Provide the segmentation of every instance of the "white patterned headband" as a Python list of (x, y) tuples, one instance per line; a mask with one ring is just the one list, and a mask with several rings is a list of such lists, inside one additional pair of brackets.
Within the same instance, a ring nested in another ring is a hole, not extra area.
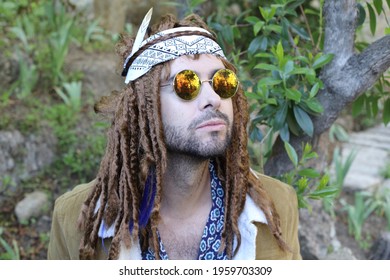
[(196, 27), (182, 27), (165, 30), (157, 33), (142, 41), (148, 27), (152, 13), (152, 7), (144, 18), (136, 36), (132, 51), (125, 61), (123, 69), (122, 76), (126, 76), (125, 82), (126, 84), (137, 79), (146, 73), (154, 66), (160, 63), (175, 59), (182, 55), (205, 54), (211, 54), (220, 56), (226, 58), (221, 48), (212, 38), (212, 34), (208, 31), (202, 28)]

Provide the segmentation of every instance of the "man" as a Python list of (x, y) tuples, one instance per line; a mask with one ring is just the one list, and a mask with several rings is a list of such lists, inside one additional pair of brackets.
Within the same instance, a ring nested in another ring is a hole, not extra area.
[[(123, 74), (128, 85), (123, 91), (104, 98), (95, 107), (96, 111), (111, 117), (107, 147), (96, 179), (88, 184), (80, 185), (70, 192), (57, 199), (54, 211), (48, 255), (50, 259), (270, 259), (300, 259), (298, 236), (298, 214), (296, 194), (292, 188), (276, 180), (263, 175), (257, 175), (250, 170), (247, 148), (246, 126), (248, 119), (247, 103), (233, 67), (228, 61), (204, 22), (197, 16), (193, 15), (179, 22), (171, 16), (166, 16), (151, 31), (148, 27), (151, 15), (149, 10), (134, 40), (124, 40), (119, 52), (125, 60)], [(146, 30), (149, 38), (143, 40)]]

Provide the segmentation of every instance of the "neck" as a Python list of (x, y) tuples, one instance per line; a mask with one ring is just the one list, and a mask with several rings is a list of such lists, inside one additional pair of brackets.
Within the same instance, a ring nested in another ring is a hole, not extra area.
[(163, 189), (161, 211), (169, 215), (169, 213), (178, 216), (187, 217), (193, 213), (195, 209), (206, 206), (211, 205), (210, 182), (209, 163), (209, 159), (200, 159), (185, 155), (174, 153), (168, 153), (167, 167), (163, 176), (162, 191)]

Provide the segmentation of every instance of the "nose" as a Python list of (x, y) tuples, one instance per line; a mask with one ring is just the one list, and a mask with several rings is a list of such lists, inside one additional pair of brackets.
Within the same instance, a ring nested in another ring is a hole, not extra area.
[(201, 87), (199, 95), (199, 105), (201, 110), (211, 108), (215, 110), (219, 109), (219, 108), (221, 104), (221, 98), (214, 90), (211, 84), (212, 80), (202, 80), (201, 83)]

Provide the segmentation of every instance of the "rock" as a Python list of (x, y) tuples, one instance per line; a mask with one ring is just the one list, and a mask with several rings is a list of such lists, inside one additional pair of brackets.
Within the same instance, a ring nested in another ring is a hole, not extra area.
[(373, 128), (357, 133), (352, 133), (347, 143), (343, 144), (342, 153), (342, 161), (344, 164), (350, 153), (354, 152), (357, 153), (345, 178), (344, 185), (344, 189), (351, 192), (358, 191), (366, 191), (373, 192), (383, 183), (383, 179), (381, 172), (390, 159), (390, 126), (379, 125)]
[(390, 260), (390, 232), (385, 232), (381, 234), (381, 235), (374, 243), (370, 250), (369, 259), (374, 260)]
[(46, 215), (42, 215), (38, 220), (36, 223), (36, 228), (39, 233), (45, 234), (50, 233), (52, 219), (50, 216)]
[(352, 252), (349, 248), (341, 248), (329, 254), (324, 257), (324, 260), (356, 260), (356, 258)]
[[(32, 177), (43, 168), (53, 162), (55, 156), (54, 152), (56, 143), (56, 139), (48, 129), (41, 129), (39, 132), (31, 134), (27, 136), (23, 136), (21, 132), (17, 130), (7, 131), (0, 131), (0, 187), (2, 191), (9, 191), (14, 192), (20, 181), (24, 179), (28, 179)], [(0, 196), (0, 203), (2, 198)]]
[(16, 207), (15, 208), (15, 215), (16, 215), (19, 222), (20, 223), (27, 222), (30, 218), (34, 217), (38, 217), (42, 214), (44, 210), (48, 208), (48, 199), (47, 195), (43, 192), (39, 191), (34, 191), (34, 192), (27, 194), (24, 199), (17, 203)]
[(7, 89), (13, 82), (17, 80), (19, 73), (19, 67), (18, 62), (14, 59), (6, 57), (3, 52), (0, 52), (0, 88), (3, 89)]
[(18, 153), (18, 146), (22, 145), (24, 139), (19, 131), (0, 131), (0, 174), (6, 174), (10, 170), (14, 168), (16, 164), (15, 161), (15, 157)]
[(335, 233), (335, 222), (328, 213), (324, 211), (320, 201), (312, 201), (311, 204), (313, 207), (311, 214), (307, 209), (301, 209), (300, 212), (299, 238), (302, 258), (306, 260), (323, 259), (327, 256), (330, 246), (334, 249), (340, 246)]
[(386, 192), (390, 192), (390, 179), (387, 179), (383, 182), (382, 187), (383, 185), (383, 190)]
[(35, 173), (52, 162), (55, 156), (54, 151), (56, 140), (53, 135), (48, 132), (43, 130), (40, 135), (32, 134), (25, 138), (25, 145), (24, 147), (27, 151), (26, 155), (24, 159), (23, 164), (25, 167), (25, 171), (21, 178), (29, 178), (31, 174)]

